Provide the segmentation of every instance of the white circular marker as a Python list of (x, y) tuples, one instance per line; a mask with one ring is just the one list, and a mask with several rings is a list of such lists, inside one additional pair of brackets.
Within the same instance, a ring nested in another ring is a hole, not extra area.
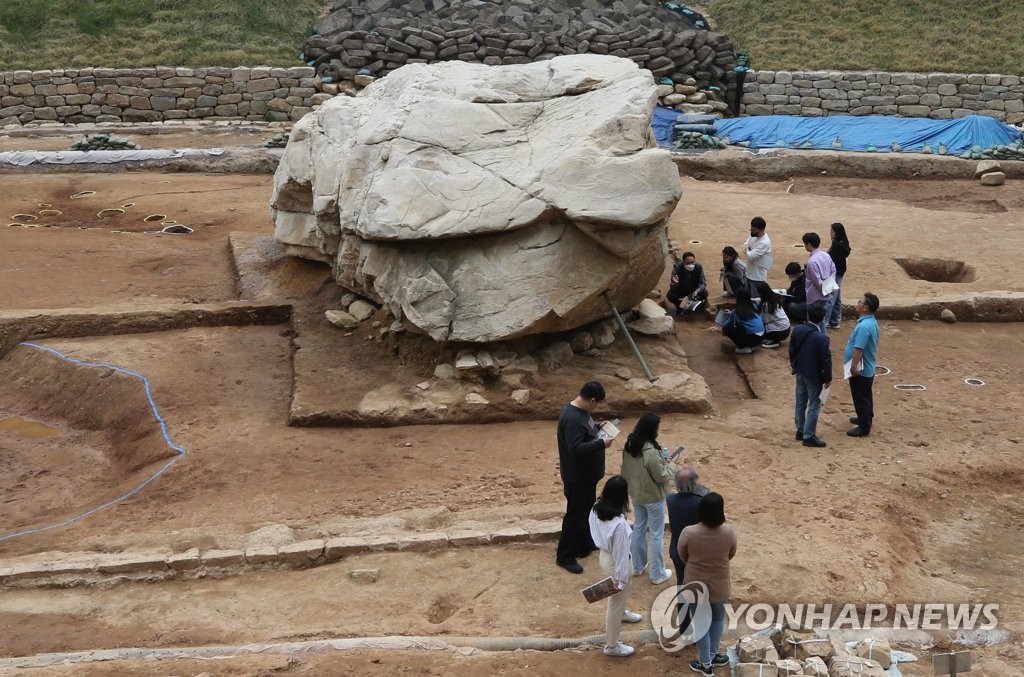
[(965, 384), (973, 386), (981, 386), (986, 385), (984, 381), (980, 379), (971, 377), (973, 378), (968, 378), (964, 380)]

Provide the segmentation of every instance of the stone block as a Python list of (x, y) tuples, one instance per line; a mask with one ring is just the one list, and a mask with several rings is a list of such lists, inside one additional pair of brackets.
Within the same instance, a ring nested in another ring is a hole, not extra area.
[(324, 556), (327, 561), (335, 561), (347, 556), (363, 553), (367, 550), (366, 540), (360, 537), (339, 537), (326, 540), (324, 550)]
[(245, 552), (238, 550), (212, 550), (202, 553), (200, 560), (205, 567), (235, 567), (245, 564)]
[(561, 536), (561, 521), (547, 521), (532, 525), (528, 528), (529, 540), (534, 542), (556, 540)]
[(980, 177), (980, 181), (981, 185), (990, 186), (999, 186), (1004, 184), (1006, 176), (1004, 172), (991, 172), (985, 174)]
[(931, 108), (927, 106), (915, 105), (901, 105), (897, 108), (899, 115), (907, 117), (928, 117), (931, 112)]
[(375, 551), (392, 551), (398, 549), (398, 542), (397, 537), (381, 535), (372, 535), (368, 536), (364, 536), (363, 540), (366, 550)]
[(363, 583), (371, 583), (379, 581), (380, 572), (380, 568), (374, 568), (372, 569), (358, 569), (350, 571), (349, 575), (352, 580)]
[(153, 110), (160, 111), (164, 111), (173, 110), (176, 105), (176, 98), (171, 97), (154, 96), (150, 98), (150, 103)]
[(217, 116), (228, 117), (236, 117), (238, 114), (238, 110), (237, 105), (231, 104), (227, 105), (219, 105), (214, 108), (215, 113)]
[(192, 548), (184, 552), (172, 555), (166, 557), (166, 563), (169, 569), (177, 571), (190, 570), (198, 569), (201, 562), (198, 548)]
[(166, 570), (168, 566), (165, 555), (142, 555), (118, 554), (116, 555), (106, 555), (98, 558), (97, 569), (101, 574), (120, 573), (140, 573)]
[(398, 550), (423, 551), (439, 549), (447, 546), (447, 538), (446, 534), (439, 532), (427, 532), (402, 535), (398, 539)]
[(529, 540), (529, 533), (524, 529), (520, 527), (508, 527), (503, 529), (498, 530), (491, 533), (491, 543), (498, 544), (512, 542), (524, 542)]
[(447, 532), (447, 541), (450, 545), (459, 547), (465, 546), (485, 545), (491, 543), (491, 534), (485, 531), (479, 530), (461, 529)]
[(272, 91), (278, 87), (278, 82), (276, 78), (259, 78), (261, 79), (250, 80), (246, 88), (246, 91), (253, 93), (259, 92)]
[(325, 541), (322, 539), (314, 539), (285, 545), (278, 548), (278, 557), (280, 561), (295, 565), (307, 565), (317, 560), (324, 554), (325, 548)]
[(34, 119), (37, 120), (58, 120), (58, 115), (55, 109), (46, 107), (42, 107), (33, 109)]

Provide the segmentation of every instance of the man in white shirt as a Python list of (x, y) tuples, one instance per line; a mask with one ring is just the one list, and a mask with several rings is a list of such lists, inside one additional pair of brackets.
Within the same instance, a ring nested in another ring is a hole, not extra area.
[(766, 281), (773, 264), (771, 240), (766, 233), (766, 220), (758, 215), (751, 220), (750, 229), (750, 235), (743, 246), (743, 253), (747, 261), (746, 277), (752, 296), (756, 296), (755, 290), (757, 282)]

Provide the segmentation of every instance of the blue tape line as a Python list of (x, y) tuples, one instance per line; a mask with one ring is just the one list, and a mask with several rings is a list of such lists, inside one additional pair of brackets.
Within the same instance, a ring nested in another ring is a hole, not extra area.
[(170, 448), (177, 452), (176, 456), (170, 460), (159, 470), (128, 493), (90, 510), (57, 524), (14, 533), (0, 537), (1, 542), (20, 536), (37, 533), (65, 526), (79, 520), (89, 516), (131, 497), (153, 481), (184, 456), (188, 453), (172, 441), (168, 433), (166, 424), (159, 412), (152, 396), (148, 379), (142, 374), (109, 364), (84, 362), (70, 357), (54, 349), (29, 342), (23, 342), (18, 345), (35, 348), (48, 352), (70, 363), (82, 366), (108, 368), (140, 379), (143, 383), (146, 395), (153, 413), (160, 426), (163, 437)]

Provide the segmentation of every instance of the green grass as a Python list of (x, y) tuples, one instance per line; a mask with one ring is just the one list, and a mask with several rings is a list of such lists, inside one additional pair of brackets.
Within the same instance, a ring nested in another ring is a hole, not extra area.
[(326, 0), (0, 0), (0, 70), (68, 68), (88, 66), (133, 67), (160, 65), (188, 66), (303, 65), (296, 57), (312, 29), (313, 22), (325, 10)]
[[(750, 53), (754, 69), (781, 70), (811, 69), (974, 72), (1015, 74), (1024, 73), (1024, 3), (1017, 0), (984, 0), (958, 4), (935, 0), (706, 0), (692, 3), (705, 8), (719, 28), (731, 36), (738, 50)], [(159, 65), (301, 65), (296, 57), (314, 22), (331, 0), (0, 0), (0, 70), (93, 66), (129, 67)]]
[(738, 51), (749, 52), (755, 70), (885, 70), (892, 71), (1024, 74), (1024, 4), (1018, 0), (984, 0), (957, 3), (940, 0), (706, 0), (702, 4), (719, 29), (730, 35)]

